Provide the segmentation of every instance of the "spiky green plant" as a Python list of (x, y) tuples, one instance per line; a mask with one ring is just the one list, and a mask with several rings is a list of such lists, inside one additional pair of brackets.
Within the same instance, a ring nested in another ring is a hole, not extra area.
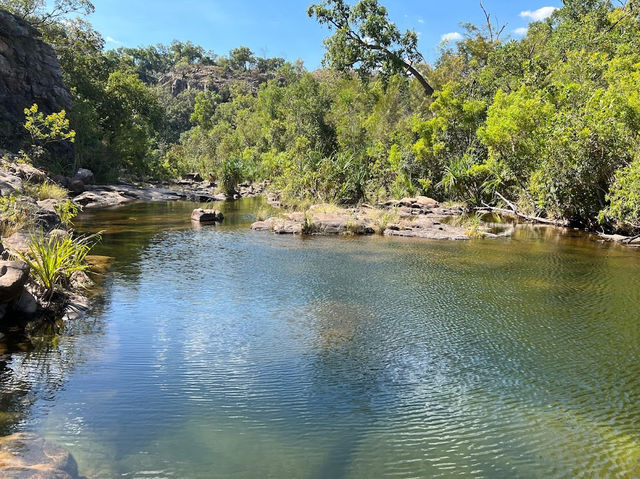
[(47, 236), (41, 233), (30, 236), (28, 252), (17, 255), (30, 266), (33, 275), (44, 291), (46, 299), (50, 300), (57, 288), (68, 283), (73, 273), (79, 271), (83, 271), (87, 269), (86, 257), (93, 246), (100, 238), (99, 234), (74, 238), (70, 236), (53, 235)]

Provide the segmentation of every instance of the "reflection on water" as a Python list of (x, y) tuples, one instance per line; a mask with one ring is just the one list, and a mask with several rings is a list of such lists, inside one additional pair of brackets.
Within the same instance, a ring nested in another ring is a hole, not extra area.
[(389, 475), (401, 477), (636, 477), (640, 475), (639, 288), (640, 258), (634, 250), (598, 245), (573, 232), (546, 228), (520, 228), (513, 239), (456, 243), (380, 238), (293, 238), (249, 231), (255, 201), (225, 204), (225, 224), (193, 230), (188, 218), (194, 204), (143, 204), (85, 215), (81, 228), (87, 231), (106, 230), (97, 254), (115, 258), (103, 284), (105, 296), (89, 319), (77, 323), (54, 346), (12, 356), (1, 376), (3, 421), (13, 430), (34, 430), (70, 448), (89, 477), (183, 478), (246, 477), (356, 478)]

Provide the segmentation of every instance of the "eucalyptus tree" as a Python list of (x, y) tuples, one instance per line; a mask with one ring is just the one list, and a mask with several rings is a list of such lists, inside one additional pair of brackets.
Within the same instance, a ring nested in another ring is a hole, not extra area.
[(325, 0), (320, 3), (311, 5), (308, 10), (308, 16), (316, 18), (319, 23), (327, 25), (335, 33), (324, 41), (327, 49), (325, 59), (330, 66), (339, 71), (347, 71), (354, 68), (365, 77), (375, 72), (386, 78), (398, 73), (412, 74), (421, 85), (428, 96), (434, 94), (434, 89), (417, 67), (425, 60), (417, 48), (418, 38), (416, 32), (409, 30), (402, 33), (394, 22), (389, 20), (387, 9), (375, 0), (361, 0), (352, 7), (343, 0)]

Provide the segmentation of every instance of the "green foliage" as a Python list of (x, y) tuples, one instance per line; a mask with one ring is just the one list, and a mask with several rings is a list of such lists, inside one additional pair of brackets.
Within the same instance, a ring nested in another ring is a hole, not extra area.
[(190, 117), (191, 124), (207, 129), (212, 127), (212, 121), (216, 106), (221, 100), (220, 95), (215, 92), (209, 91), (205, 91), (197, 94), (193, 108), (193, 112)]
[(0, 197), (0, 236), (7, 237), (18, 231), (32, 227), (34, 220), (34, 209), (32, 204), (21, 200), (14, 195)]
[(600, 214), (599, 218), (602, 223), (609, 221), (614, 221), (620, 229), (631, 232), (640, 230), (640, 157), (636, 156), (636, 159), (629, 165), (618, 170), (615, 176), (614, 183), (607, 197), (609, 204)]
[(327, 51), (325, 59), (328, 64), (339, 71), (347, 71), (355, 67), (363, 78), (369, 77), (375, 70), (384, 78), (408, 71), (419, 81), (428, 95), (433, 94), (433, 89), (413, 64), (424, 60), (417, 48), (418, 36), (414, 31), (400, 32), (396, 25), (388, 19), (387, 9), (375, 0), (361, 0), (352, 7), (342, 0), (325, 0), (321, 3), (311, 5), (308, 10), (308, 15), (315, 18), (322, 24), (328, 25), (330, 29), (335, 30), (333, 36), (324, 41)]
[(67, 285), (73, 273), (86, 270), (89, 266), (86, 262), (86, 257), (95, 243), (99, 240), (99, 235), (74, 238), (68, 235), (51, 235), (47, 237), (43, 233), (30, 236), (28, 251), (24, 254), (19, 254), (20, 258), (30, 266), (31, 271), (49, 299), (51, 298), (57, 287)]
[(50, 2), (43, 0), (1, 0), (0, 7), (5, 9), (28, 21), (36, 27), (41, 28), (48, 26), (67, 17), (68, 15), (78, 13), (86, 15), (94, 11), (94, 6), (90, 0), (57, 0)]
[(55, 206), (55, 210), (60, 217), (62, 223), (66, 228), (70, 228), (73, 224), (73, 220), (79, 213), (83, 209), (80, 205), (70, 200), (66, 200), (66, 201)]
[(229, 58), (231, 67), (235, 69), (246, 71), (255, 65), (255, 58), (253, 52), (247, 47), (237, 47), (239, 48), (232, 49), (229, 53), (230, 58)]
[(223, 191), (228, 194), (235, 193), (237, 185), (239, 184), (243, 177), (242, 166), (242, 161), (238, 158), (232, 157), (222, 161), (220, 169), (220, 183)]
[(37, 109), (39, 105), (35, 104), (31, 107), (24, 110), (25, 118), (24, 128), (27, 130), (31, 137), (34, 145), (44, 145), (55, 142), (69, 141), (73, 142), (76, 135), (75, 131), (69, 129), (69, 120), (67, 119), (65, 110), (55, 113), (49, 115), (45, 115)]

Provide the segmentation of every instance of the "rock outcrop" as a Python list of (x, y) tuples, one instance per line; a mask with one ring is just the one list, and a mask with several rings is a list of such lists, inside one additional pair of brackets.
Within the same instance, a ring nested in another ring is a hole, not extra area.
[(205, 91), (213, 91), (217, 92), (229, 88), (234, 84), (240, 83), (244, 85), (254, 94), (259, 90), (260, 85), (276, 77), (275, 73), (263, 73), (256, 71), (249, 71), (245, 72), (231, 71), (220, 66), (206, 65), (195, 64), (186, 69), (180, 70), (173, 70), (163, 75), (159, 79), (158, 83), (164, 88), (170, 91), (175, 96), (186, 90)]
[[(430, 198), (424, 197), (388, 201), (376, 208), (366, 204), (353, 208), (344, 209), (328, 205), (314, 205), (305, 213), (296, 212), (283, 214), (278, 217), (272, 217), (253, 223), (251, 229), (258, 231), (271, 231), (277, 234), (338, 235), (367, 235), (378, 233), (388, 236), (417, 238), (437, 240), (467, 240), (472, 237), (495, 238), (510, 236), (514, 228), (507, 228), (499, 233), (492, 233), (489, 224), (478, 225), (473, 233), (464, 226), (464, 221), (457, 222), (453, 219), (464, 215), (464, 209), (458, 205), (443, 205)], [(274, 195), (269, 203), (273, 205), (278, 203), (278, 198)]]
[[(0, 8), (0, 147), (16, 151), (21, 146), (26, 134), (23, 127), (24, 119), (24, 109), (34, 104), (38, 105), (40, 111), (47, 114), (69, 109), (71, 105), (71, 97), (64, 84), (59, 64), (54, 49), (42, 41), (40, 33), (25, 21)], [(71, 151), (70, 144), (65, 147)]]
[(25, 285), (29, 277), (30, 268), (26, 263), (15, 261), (0, 261), (0, 303), (7, 303), (18, 299), (22, 294)]
[(424, 216), (403, 224), (396, 224), (390, 225), (384, 232), (384, 236), (407, 237), (438, 240), (469, 240), (470, 237), (464, 228), (459, 227), (444, 223), (435, 219)]
[(191, 219), (192, 221), (204, 224), (211, 224), (223, 221), (224, 217), (223, 213), (217, 210), (209, 209), (204, 209), (200, 208), (196, 209), (192, 212)]

